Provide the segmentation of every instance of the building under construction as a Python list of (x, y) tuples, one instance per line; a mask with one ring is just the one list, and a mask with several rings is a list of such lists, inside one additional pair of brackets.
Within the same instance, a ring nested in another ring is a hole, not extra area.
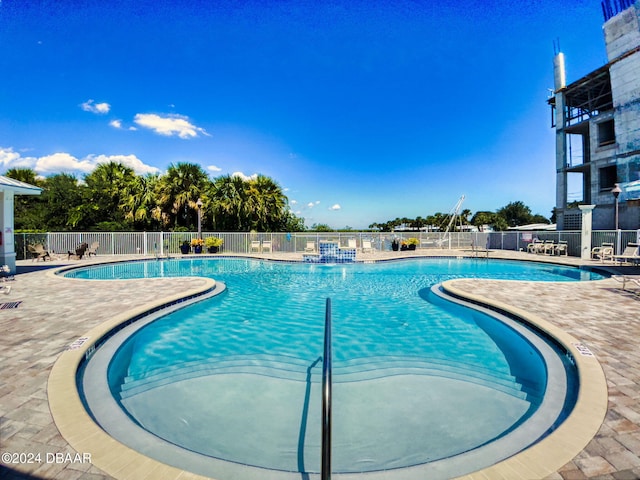
[(607, 0), (601, 3), (604, 17), (603, 29), (608, 63), (571, 84), (566, 85), (564, 55), (560, 51), (554, 58), (555, 93), (548, 101), (552, 108), (552, 125), (556, 130), (556, 220), (558, 230), (575, 230), (581, 228), (581, 211), (578, 204), (596, 205), (593, 211), (593, 229), (640, 229), (640, 0)]

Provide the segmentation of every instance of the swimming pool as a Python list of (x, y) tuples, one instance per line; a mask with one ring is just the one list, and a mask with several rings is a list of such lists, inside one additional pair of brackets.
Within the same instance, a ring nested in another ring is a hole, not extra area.
[[(105, 360), (108, 388), (124, 417), (188, 453), (216, 460), (196, 471), (224, 478), (227, 464), (257, 468), (261, 479), (265, 471), (290, 472), (316, 472), (319, 464), (319, 380), (324, 298), (334, 299), (334, 470), (343, 474), (403, 469), (402, 478), (408, 478), (407, 468), (428, 464), (439, 470), (444, 461), (466, 457), (469, 471), (482, 467), (477, 451), (486, 457), (487, 444), (501, 451), (524, 428), (534, 441), (556, 425), (556, 419), (566, 413), (565, 397), (576, 389), (554, 349), (518, 325), (505, 326), (488, 315), (444, 302), (431, 292), (431, 286), (449, 278), (470, 277), (555, 281), (599, 278), (588, 272), (550, 265), (466, 259), (434, 259), (366, 265), (321, 266), (222, 258), (142, 262), (109, 265), (67, 272), (75, 278), (140, 278), (189, 275), (210, 276), (227, 284), (226, 294), (180, 310), (151, 322), (135, 334), (125, 330)], [(108, 420), (114, 412), (100, 413), (89, 398), (89, 408), (107, 431), (120, 429)], [(87, 397), (96, 393), (89, 373), (83, 380)], [(181, 465), (180, 455), (171, 453), (169, 463)], [(562, 390), (549, 407), (543, 399)], [(163, 461), (167, 461), (167, 449), (158, 447)], [(550, 362), (555, 364), (553, 378), (549, 377)], [(460, 471), (449, 469), (442, 479)]]

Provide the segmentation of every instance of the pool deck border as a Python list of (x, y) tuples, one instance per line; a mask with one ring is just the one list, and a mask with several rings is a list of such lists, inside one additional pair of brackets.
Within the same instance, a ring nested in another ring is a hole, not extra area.
[[(596, 359), (576, 351), (576, 339), (557, 326), (521, 308), (481, 295), (470, 294), (463, 280), (451, 280), (445, 283), (446, 290), (468, 300), (499, 309), (539, 326), (549, 333), (573, 353), (580, 373), (581, 392), (574, 412), (558, 429), (542, 441), (517, 455), (486, 469), (459, 478), (471, 480), (500, 478), (511, 479), (565, 478), (562, 474), (562, 467), (569, 462), (590, 442), (598, 431), (607, 412), (607, 388), (603, 371)], [(76, 388), (76, 371), (86, 352), (90, 350), (92, 342), (87, 340), (78, 349), (64, 351), (57, 359), (48, 379), (49, 405), (57, 426), (66, 441), (78, 452), (92, 452), (92, 464), (116, 478), (181, 478), (204, 478), (197, 475), (168, 466), (144, 456), (115, 441), (99, 428), (84, 410)], [(113, 316), (111, 320), (99, 324), (80, 337), (96, 339), (113, 329), (116, 325), (168, 302), (176, 302), (187, 295), (197, 295), (212, 287), (204, 284), (178, 294), (164, 296), (162, 300), (149, 302)], [(578, 259), (564, 260), (528, 255), (516, 255), (508, 259), (538, 261), (580, 266)], [(83, 478), (105, 478), (97, 471), (88, 472), (85, 468)], [(434, 256), (469, 257), (459, 252), (445, 252)], [(269, 260), (295, 261), (295, 259), (275, 258), (271, 255), (260, 256)], [(583, 262), (589, 267), (600, 268), (599, 264)], [(407, 257), (395, 256), (383, 260), (399, 260)], [(54, 478), (74, 478), (63, 473)], [(85, 266), (85, 263), (73, 263), (74, 266)], [(86, 282), (82, 280), (65, 279), (66, 281)], [(109, 263), (113, 262), (112, 258), (104, 258)], [(369, 259), (376, 262), (382, 258)], [(591, 478), (585, 475), (576, 478)], [(55, 275), (51, 269), (47, 274)], [(4, 452), (6, 447), (0, 444)]]
[(97, 326), (82, 335), (77, 343), (62, 353), (54, 365), (48, 380), (48, 395), (51, 412), (55, 422), (62, 435), (77, 452), (91, 452), (93, 464), (115, 478), (136, 480), (151, 479), (197, 479), (206, 478), (176, 468), (147, 457), (119, 442), (110, 436), (96, 424), (86, 411), (78, 392), (77, 381), (77, 372), (84, 361), (88, 359), (99, 343), (133, 320), (176, 304), (186, 305), (185, 299), (199, 299), (207, 297), (209, 293), (216, 290), (217, 286), (214, 280), (207, 279), (203, 286), (164, 298), (118, 315), (112, 319)]
[(448, 280), (441, 285), (445, 293), (480, 306), (489, 307), (518, 320), (542, 332), (560, 345), (562, 349), (572, 357), (579, 375), (579, 394), (575, 405), (571, 413), (557, 429), (539, 442), (519, 453), (490, 467), (458, 478), (462, 480), (509, 479), (527, 479), (545, 478), (569, 462), (584, 449), (597, 433), (607, 414), (608, 394), (606, 379), (602, 368), (594, 355), (581, 342), (558, 327), (531, 313), (504, 303), (468, 293), (456, 287), (456, 280)]

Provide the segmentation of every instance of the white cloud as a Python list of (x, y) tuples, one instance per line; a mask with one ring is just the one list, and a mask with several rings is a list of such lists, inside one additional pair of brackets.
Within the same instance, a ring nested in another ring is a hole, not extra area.
[(109, 125), (117, 129), (121, 129), (122, 127), (122, 121), (118, 119), (114, 120), (113, 119), (110, 123), (109, 121)]
[(312, 202), (309, 202), (307, 205), (308, 208), (312, 208), (316, 205)]
[(197, 138), (199, 134), (208, 135), (204, 129), (197, 127), (190, 122), (188, 118), (184, 116), (171, 114), (164, 117), (154, 114), (136, 114), (133, 121), (140, 126), (146, 128), (153, 130), (157, 134), (165, 136), (177, 136), (182, 139)]
[(12, 148), (0, 148), (0, 163), (5, 169), (16, 168), (30, 168), (31, 164), (28, 160), (24, 158), (18, 153), (14, 152)]
[(212, 172), (219, 172), (223, 170), (219, 167), (215, 165), (210, 165), (206, 167), (207, 169), (208, 170)]
[(110, 111), (111, 105), (105, 102), (101, 103), (95, 103), (94, 99), (90, 99), (80, 105), (83, 110), (89, 112), (102, 115), (107, 113)]
[(86, 159), (80, 160), (67, 153), (56, 153), (42, 157), (37, 158), (33, 169), (40, 174), (49, 174), (75, 172), (89, 173), (96, 166)]
[(297, 205), (298, 201), (296, 200), (291, 200), (289, 203), (292, 205)]
[(136, 174), (141, 175), (152, 173), (159, 173), (160, 169), (145, 164), (134, 155), (113, 155), (109, 156), (105, 155), (92, 156), (92, 155), (86, 158), (96, 164), (114, 162), (120, 163), (133, 169)]
[(341, 208), (342, 207), (338, 204), (335, 204), (329, 208), (329, 210), (334, 211), (340, 210)]
[(231, 177), (239, 177), (243, 179), (244, 181), (255, 180), (259, 174), (255, 173), (249, 176), (246, 175), (242, 172), (235, 172), (231, 174)]
[(0, 148), (0, 163), (5, 169), (16, 168), (30, 168), (40, 175), (44, 175), (62, 173), (90, 173), (98, 164), (112, 161), (119, 162), (132, 168), (139, 175), (150, 173), (158, 173), (160, 169), (145, 164), (134, 155), (90, 155), (80, 159), (68, 153), (60, 152), (40, 157), (24, 157), (10, 148)]

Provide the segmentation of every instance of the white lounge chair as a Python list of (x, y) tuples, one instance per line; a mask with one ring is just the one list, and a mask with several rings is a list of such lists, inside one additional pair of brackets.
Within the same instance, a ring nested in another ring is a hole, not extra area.
[(308, 241), (304, 250), (306, 254), (307, 253), (315, 253), (316, 251), (316, 246), (315, 242), (311, 241)]
[(369, 240), (363, 240), (362, 243), (362, 249), (361, 247), (362, 253), (373, 253), (374, 251), (373, 247), (372, 246), (372, 242)]
[(560, 241), (555, 245), (553, 254), (560, 256), (563, 255), (568, 256), (568, 242), (566, 241)]
[(351, 248), (356, 249), (357, 247), (357, 243), (355, 238), (352, 238), (348, 239), (348, 248)]
[(544, 242), (536, 239), (534, 239), (534, 241), (528, 244), (527, 247), (527, 252), (530, 253), (539, 253), (543, 250), (544, 246)]
[(85, 254), (89, 257), (92, 255), (96, 256), (97, 254), (97, 250), (99, 247), (99, 242), (95, 241), (97, 242), (92, 242), (92, 243), (87, 250)]
[(614, 248), (614, 244), (605, 242), (600, 246), (592, 248), (591, 253), (591, 259), (598, 259), (602, 262), (607, 258), (612, 261), (613, 261)]
[(272, 251), (272, 242), (270, 241), (263, 241), (262, 244), (262, 252), (267, 252), (271, 253)]
[(259, 253), (261, 248), (261, 246), (260, 241), (251, 241), (251, 245), (250, 252), (255, 252)]
[[(3, 265), (0, 269), (0, 277), (3, 282), (14, 279), (12, 278), (10, 267), (7, 265)], [(4, 293), (5, 294), (9, 294), (11, 291), (12, 287), (9, 285), (3, 285), (1, 286), (0, 287), (0, 292)]]
[(639, 248), (638, 244), (633, 243), (629, 243), (621, 255), (613, 255), (613, 260), (622, 264), (623, 262), (630, 261), (633, 263), (640, 262), (640, 256), (639, 251), (638, 253)]
[(622, 283), (622, 290), (625, 290), (627, 283), (631, 283), (640, 288), (640, 275), (612, 275), (611, 279), (612, 278), (617, 281)]
[(553, 240), (546, 240), (543, 245), (542, 253), (546, 255), (551, 255), (555, 252), (556, 245)]

